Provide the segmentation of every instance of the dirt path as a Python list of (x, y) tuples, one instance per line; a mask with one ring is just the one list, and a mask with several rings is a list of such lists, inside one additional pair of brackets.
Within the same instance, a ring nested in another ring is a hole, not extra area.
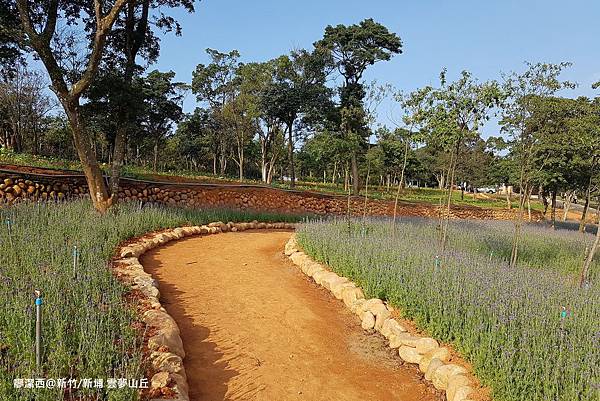
[(192, 238), (174, 242), (145, 254), (141, 260), (146, 269), (158, 280), (163, 304), (179, 325), (186, 352), (185, 364), (192, 401), (245, 400), (278, 401), (296, 400), (319, 401), (386, 401), (390, 400), (431, 401), (443, 399), (431, 387), (420, 381), (417, 370), (401, 363), (386, 346), (382, 338), (364, 333), (356, 317), (346, 310), (342, 303), (314, 284), (293, 266), (281, 253), (290, 232), (261, 230), (252, 232), (230, 233)]

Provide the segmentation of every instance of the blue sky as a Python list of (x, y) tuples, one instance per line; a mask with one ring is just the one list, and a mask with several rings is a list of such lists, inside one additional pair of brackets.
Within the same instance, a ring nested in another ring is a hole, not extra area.
[[(391, 84), (398, 89), (408, 91), (430, 84), (436, 84), (440, 69), (447, 67), (451, 78), (465, 68), (482, 80), (500, 78), (500, 71), (523, 70), (523, 61), (548, 62), (572, 61), (574, 65), (563, 77), (578, 82), (578, 89), (564, 94), (565, 96), (596, 95), (590, 87), (593, 82), (600, 80), (600, 0), (559, 1), (555, 0), (435, 0), (408, 1), (376, 0), (367, 1), (347, 0), (320, 0), (289, 1), (257, 0), (252, 1), (230, 0), (206, 0), (196, 3), (196, 11), (193, 15), (177, 10), (175, 14), (183, 26), (183, 37), (168, 35), (163, 38), (160, 60), (152, 68), (175, 71), (179, 81), (190, 82), (192, 71), (198, 63), (208, 63), (205, 48), (214, 48), (222, 51), (239, 50), (243, 61), (264, 61), (288, 52), (294, 48), (310, 48), (313, 42), (319, 39), (327, 25), (356, 23), (366, 18), (373, 18), (399, 35), (403, 42), (403, 53), (390, 61), (377, 64), (368, 70), (365, 79)], [(378, 111), (380, 123), (390, 124), (389, 115), (398, 114), (391, 101), (381, 105)], [(186, 112), (195, 108), (195, 98), (190, 93), (185, 102)], [(487, 135), (496, 133), (495, 123), (485, 128)]]

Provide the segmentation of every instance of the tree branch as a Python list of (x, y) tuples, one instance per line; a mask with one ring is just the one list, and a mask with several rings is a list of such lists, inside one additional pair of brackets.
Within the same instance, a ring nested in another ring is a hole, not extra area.
[(45, 26), (41, 35), (43, 40), (49, 44), (55, 32), (58, 15), (58, 0), (51, 0), (49, 4), (47, 21)]
[(110, 31), (119, 13), (127, 2), (133, 0), (116, 0), (110, 12), (106, 16), (102, 17), (102, 7), (101, 0), (94, 0), (95, 4), (96, 20), (98, 21), (92, 50), (86, 70), (79, 81), (73, 85), (70, 94), (73, 98), (79, 98), (84, 91), (88, 88), (91, 83), (92, 79), (96, 72), (101, 59), (108, 32)]

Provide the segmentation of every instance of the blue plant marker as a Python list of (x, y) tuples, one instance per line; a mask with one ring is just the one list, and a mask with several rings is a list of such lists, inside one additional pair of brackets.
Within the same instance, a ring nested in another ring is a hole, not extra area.
[(36, 314), (36, 322), (35, 341), (36, 363), (37, 368), (40, 369), (42, 361), (42, 313), (41, 309), (42, 305), (42, 298), (40, 290), (35, 290), (36, 300), (35, 298)]

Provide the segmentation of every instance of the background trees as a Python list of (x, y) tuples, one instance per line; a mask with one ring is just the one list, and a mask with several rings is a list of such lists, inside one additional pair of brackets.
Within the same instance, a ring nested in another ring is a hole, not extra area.
[[(122, 164), (158, 170), (184, 170), (240, 179), (258, 179), (270, 185), (275, 181), (293, 188), (297, 180), (322, 182), (357, 195), (361, 190), (360, 177), (369, 177), (369, 184), (386, 196), (400, 198), (407, 183), (444, 189), (440, 203), (447, 211), (440, 216), (449, 217), (455, 188), (460, 186), (462, 199), (466, 190), (503, 184), (519, 193), (519, 222), (532, 194), (537, 193), (544, 203), (548, 196), (584, 204), (581, 230), (596, 193), (600, 159), (597, 155), (598, 99), (559, 97), (574, 85), (559, 78), (568, 64), (528, 64), (525, 72), (505, 74), (502, 82), (480, 82), (466, 70), (452, 82), (443, 70), (437, 87), (428, 86), (394, 97), (401, 107), (394, 129), (375, 125), (374, 108), (391, 90), (363, 82), (368, 67), (402, 52), (402, 41), (384, 26), (369, 19), (353, 25), (329, 26), (311, 49), (298, 49), (266, 61), (245, 61), (238, 51), (205, 50), (210, 60), (194, 69), (190, 87), (199, 107), (187, 114), (181, 109), (187, 85), (175, 82), (173, 72), (147, 71), (160, 53), (159, 31), (180, 33), (181, 27), (167, 12), (175, 7), (192, 12), (193, 2), (186, 0), (120, 0), (93, 9), (90, 2), (19, 2), (0, 2), (0, 17), (5, 25), (0, 61), (6, 61), (0, 85), (1, 139), (4, 150), (72, 158), (75, 147), (90, 181), (97, 209), (104, 210), (113, 202)], [(37, 51), (50, 76), (50, 84), (59, 97), (65, 114), (55, 111), (43, 77), (15, 61), (27, 52)], [(500, 137), (483, 140), (479, 128), (496, 112), (501, 112)], [(107, 189), (98, 162), (107, 163), (103, 168), (112, 177)], [(512, 195), (507, 191), (506, 208), (512, 208)], [(440, 226), (442, 244), (448, 221)], [(517, 225), (514, 246), (519, 247)], [(55, 29), (65, 23), (70, 29)], [(72, 140), (64, 134), (71, 129)]]

